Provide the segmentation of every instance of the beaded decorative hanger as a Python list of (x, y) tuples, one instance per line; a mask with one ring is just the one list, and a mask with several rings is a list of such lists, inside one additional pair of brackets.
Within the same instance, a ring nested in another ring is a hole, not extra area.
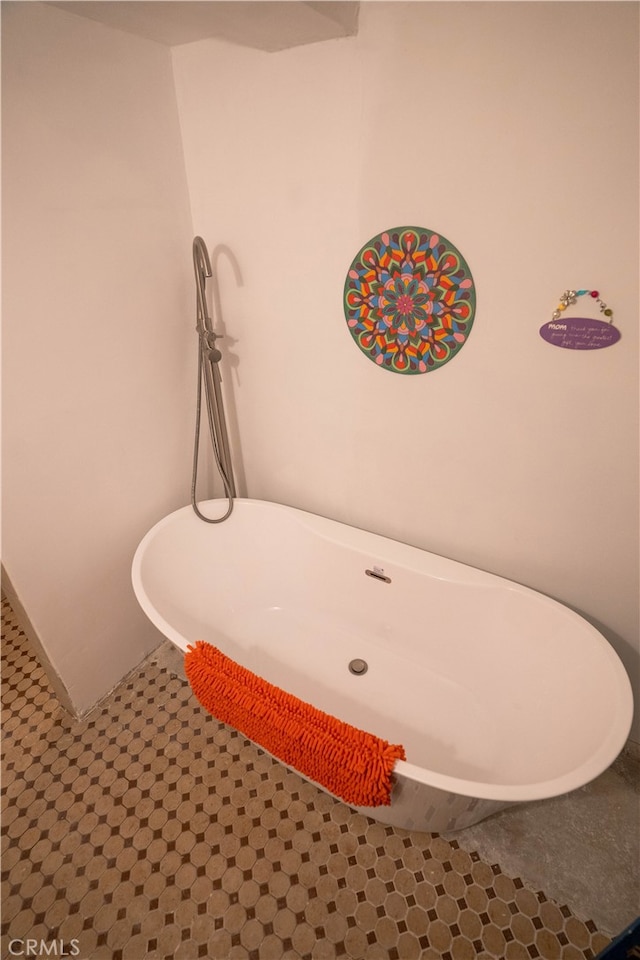
[(577, 302), (577, 298), (586, 295), (591, 296), (600, 305), (600, 310), (608, 320), (609, 324), (613, 322), (613, 310), (601, 299), (598, 290), (566, 290), (560, 298), (560, 301), (552, 316), (552, 320), (558, 320), (567, 307)]
[[(550, 321), (544, 324), (539, 331), (541, 337), (554, 346), (575, 350), (594, 350), (613, 345), (620, 340), (621, 333), (613, 323), (613, 311), (601, 297), (598, 291), (585, 289), (577, 290), (569, 289), (564, 291)], [(603, 319), (580, 316), (566, 316), (567, 308), (575, 304), (582, 297), (589, 297), (597, 303)]]

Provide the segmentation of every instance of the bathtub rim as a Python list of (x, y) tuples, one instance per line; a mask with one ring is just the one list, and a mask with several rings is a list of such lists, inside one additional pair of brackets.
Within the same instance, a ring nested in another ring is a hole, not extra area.
[[(318, 536), (335, 541), (330, 532), (333, 527), (392, 546), (397, 556), (392, 562), (415, 570), (400, 558), (405, 551), (425, 554), (447, 565), (464, 568), (470, 582), (486, 583), (487, 577), (493, 583), (533, 595), (562, 610), (564, 614), (579, 621), (601, 647), (610, 664), (617, 683), (616, 696), (612, 704), (613, 715), (607, 735), (590, 758), (559, 776), (548, 780), (522, 784), (497, 783), (463, 779), (424, 768), (405, 760), (397, 760), (394, 769), (396, 773), (410, 780), (445, 792), (485, 800), (511, 802), (528, 802), (556, 797), (580, 788), (602, 774), (623, 750), (632, 726), (634, 705), (631, 683), (622, 661), (609, 641), (583, 616), (562, 602), (535, 589), (501, 576), (384, 535), (379, 534), (318, 514), (279, 502), (249, 498), (235, 498), (234, 505), (265, 507), (295, 515), (295, 519), (310, 526)], [(151, 527), (141, 540), (134, 554), (131, 571), (132, 586), (139, 605), (154, 626), (184, 654), (192, 641), (186, 640), (158, 611), (150, 599), (144, 586), (141, 570), (146, 552), (158, 533), (181, 516), (191, 515), (198, 524), (204, 524), (195, 515), (191, 506), (185, 505), (164, 516)], [(208, 516), (207, 508), (211, 508), (211, 516), (218, 516), (227, 499), (214, 498), (200, 502), (198, 507)], [(208, 530), (215, 530), (216, 526), (208, 526)]]

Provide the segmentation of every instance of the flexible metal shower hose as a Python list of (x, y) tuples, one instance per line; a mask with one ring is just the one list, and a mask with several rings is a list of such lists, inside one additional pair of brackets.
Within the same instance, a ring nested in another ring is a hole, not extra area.
[[(204, 346), (200, 338), (199, 350), (198, 377), (194, 450), (191, 491), (191, 502), (196, 515), (206, 523), (220, 523), (224, 521), (231, 515), (233, 508), (233, 498), (230, 481), (222, 465), (218, 439), (216, 435), (213, 407), (214, 400), (211, 396), (207, 380), (204, 376), (204, 359), (203, 354)], [(205, 383), (205, 397), (213, 452), (216, 465), (221, 477), (228, 502), (227, 509), (223, 516), (216, 518), (207, 517), (199, 510), (196, 500), (196, 490), (199, 450), (202, 397), (202, 383), (204, 377)], [(212, 371), (212, 376), (216, 376), (216, 371)]]

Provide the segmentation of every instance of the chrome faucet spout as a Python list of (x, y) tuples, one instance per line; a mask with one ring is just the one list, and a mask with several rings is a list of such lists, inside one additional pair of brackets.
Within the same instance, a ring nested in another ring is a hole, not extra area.
[(212, 325), (206, 302), (206, 279), (212, 276), (212, 270), (209, 255), (206, 245), (200, 236), (196, 236), (192, 244), (193, 258), (196, 286), (197, 308), (197, 329), (201, 333), (205, 330), (212, 331)]

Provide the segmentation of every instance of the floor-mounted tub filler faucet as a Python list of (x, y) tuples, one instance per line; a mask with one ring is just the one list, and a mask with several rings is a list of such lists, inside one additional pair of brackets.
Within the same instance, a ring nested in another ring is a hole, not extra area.
[[(200, 519), (209, 523), (218, 523), (227, 519), (231, 514), (236, 493), (223, 401), (219, 365), (223, 355), (216, 345), (216, 340), (222, 335), (215, 333), (207, 306), (206, 293), (206, 280), (212, 276), (211, 263), (205, 243), (199, 235), (193, 240), (193, 258), (196, 286), (196, 327), (199, 343), (199, 354), (195, 434), (191, 495), (192, 508)], [(214, 519), (207, 517), (199, 510), (196, 500), (196, 493), (203, 387), (213, 453), (217, 468), (220, 474), (229, 506), (223, 516)]]

